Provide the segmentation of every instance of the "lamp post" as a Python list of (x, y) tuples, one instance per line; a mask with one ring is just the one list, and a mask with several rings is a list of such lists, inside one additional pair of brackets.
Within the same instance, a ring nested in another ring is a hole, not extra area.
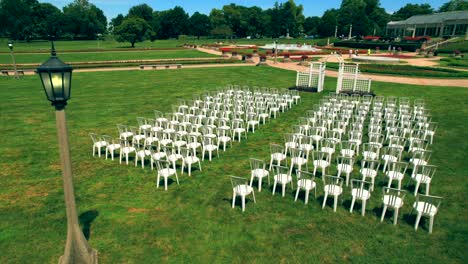
[(59, 263), (63, 264), (67, 263), (87, 263), (85, 264), (97, 263), (97, 251), (89, 246), (79, 225), (76, 209), (69, 147), (68, 136), (65, 113), (64, 109), (67, 104), (67, 100), (70, 98), (71, 86), (72, 67), (62, 62), (56, 55), (53, 40), (52, 43), (51, 58), (36, 69), (39, 75), (47, 98), (55, 108), (56, 112), (56, 122), (62, 170), (67, 220), (67, 237), (64, 255), (60, 257)]
[(277, 62), (277, 56), (278, 52), (277, 48), (278, 50), (277, 46), (278, 40), (275, 40), (275, 52), (274, 57), (275, 55), (274, 64), (278, 63)]
[(10, 48), (10, 53), (12, 60), (14, 68), (15, 78), (18, 79), (19, 79), (19, 75), (18, 75), (16, 63), (13, 50), (13, 43), (14, 42), (10, 41), (8, 43), (9, 50)]

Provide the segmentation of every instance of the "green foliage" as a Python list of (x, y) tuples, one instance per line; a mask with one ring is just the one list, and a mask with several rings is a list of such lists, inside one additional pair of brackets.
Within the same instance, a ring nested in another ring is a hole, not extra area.
[(102, 10), (98, 8), (87, 0), (76, 0), (63, 8), (63, 13), (65, 18), (64, 25), (64, 31), (71, 34), (75, 37), (87, 39), (95, 39), (98, 34), (102, 34), (106, 31), (107, 25), (107, 20)]
[(440, 7), (439, 12), (444, 12), (459, 11), (468, 10), (468, 1), (464, 0), (450, 0), (449, 2), (445, 3)]
[(190, 17), (189, 22), (189, 31), (191, 35), (196, 36), (199, 38), (201, 36), (206, 36), (210, 33), (211, 27), (211, 22), (208, 16), (200, 13), (196, 12)]
[(210, 34), (215, 37), (218, 38), (227, 38), (232, 36), (233, 34), (233, 33), (230, 27), (226, 25), (219, 25), (211, 30)]
[(417, 15), (421, 15), (430, 14), (434, 13), (434, 9), (428, 4), (414, 4), (408, 3), (393, 14), (392, 17), (393, 20), (404, 20), (412, 16)]
[(148, 32), (150, 29), (150, 27), (146, 21), (141, 18), (137, 17), (130, 17), (123, 20), (122, 24), (115, 28), (114, 33), (116, 37), (118, 42), (130, 42), (132, 47), (135, 47), (135, 43), (143, 41), (148, 38)]
[(308, 17), (305, 19), (303, 27), (304, 27), (304, 33), (307, 35), (317, 35), (318, 33), (318, 27), (320, 23), (320, 17), (315, 16), (313, 17)]
[(182, 7), (176, 6), (174, 8), (160, 13), (160, 29), (157, 33), (159, 38), (165, 39), (170, 38), (176, 38), (180, 35), (185, 35), (188, 31), (189, 17)]
[(326, 37), (330, 36), (334, 36), (335, 29), (338, 24), (338, 10), (336, 9), (328, 9), (330, 10), (326, 10), (320, 21), (318, 28), (318, 32), (320, 36)]

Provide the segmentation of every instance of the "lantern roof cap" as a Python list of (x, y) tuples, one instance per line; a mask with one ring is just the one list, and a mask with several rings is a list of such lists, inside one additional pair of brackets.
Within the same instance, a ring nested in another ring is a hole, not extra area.
[(56, 55), (56, 53), (53, 41), (52, 40), (52, 45), (51, 56), (48, 60), (37, 68), (37, 72), (61, 71), (70, 71), (70, 72), (74, 69), (69, 65), (60, 60)]

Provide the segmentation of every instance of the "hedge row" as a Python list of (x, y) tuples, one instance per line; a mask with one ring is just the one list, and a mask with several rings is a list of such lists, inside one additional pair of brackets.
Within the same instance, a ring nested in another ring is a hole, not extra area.
[(394, 47), (397, 49), (400, 48), (405, 51), (409, 51), (413, 52), (420, 48), (421, 44), (415, 43), (408, 43), (392, 42), (388, 43), (370, 42), (365, 42), (343, 41), (339, 41), (341, 42), (336, 42), (335, 41), (334, 46), (341, 47), (358, 48), (367, 49), (375, 49), (378, 47), (382, 50), (387, 50), (389, 46)]

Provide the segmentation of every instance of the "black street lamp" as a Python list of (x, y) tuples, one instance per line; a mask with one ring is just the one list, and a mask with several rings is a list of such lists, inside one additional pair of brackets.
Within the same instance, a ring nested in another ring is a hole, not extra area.
[(42, 84), (48, 100), (52, 103), (56, 110), (56, 121), (62, 171), (67, 218), (67, 238), (64, 255), (60, 257), (59, 263), (63, 264), (67, 263), (83, 263), (90, 264), (98, 262), (96, 250), (91, 248), (88, 244), (79, 225), (76, 209), (69, 146), (65, 112), (64, 110), (71, 93), (71, 85), (72, 67), (64, 63), (57, 57), (53, 42), (52, 45), (51, 58), (36, 69), (41, 79)]
[(17, 71), (17, 67), (14, 55), (13, 48), (13, 43), (14, 42), (10, 41), (8, 43), (9, 50), (10, 48), (10, 53), (12, 60), (14, 68), (15, 78), (18, 79), (19, 79), (19, 76)]

